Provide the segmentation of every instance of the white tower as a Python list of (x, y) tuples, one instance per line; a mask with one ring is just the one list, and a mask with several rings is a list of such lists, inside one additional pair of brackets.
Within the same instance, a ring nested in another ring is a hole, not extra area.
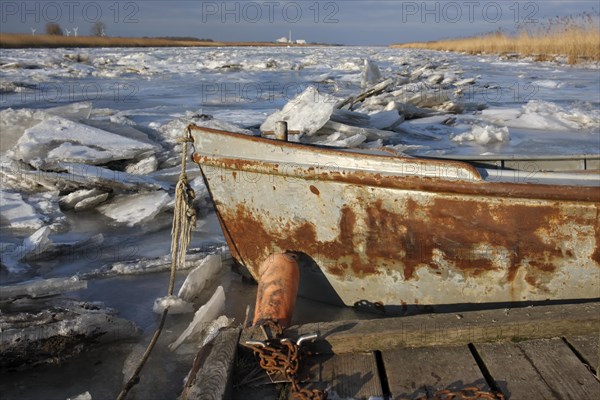
[(31, 27), (32, 36), (35, 36), (36, 28)]
[(66, 35), (68, 37), (69, 37), (71, 32), (67, 29), (65, 29)]
[(76, 37), (78, 36), (78, 29), (79, 29), (78, 27), (74, 27), (73, 30), (75, 38)]
[(290, 29), (289, 34), (289, 36), (288, 43), (292, 43), (292, 32)]

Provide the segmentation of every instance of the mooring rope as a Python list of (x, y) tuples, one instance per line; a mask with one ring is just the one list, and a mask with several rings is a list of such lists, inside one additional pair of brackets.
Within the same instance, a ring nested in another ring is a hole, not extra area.
[[(187, 167), (188, 143), (193, 141), (189, 127), (186, 131), (186, 137), (177, 141), (183, 143), (182, 156), (182, 168), (180, 176), (175, 189), (175, 204), (173, 221), (171, 235), (171, 270), (168, 291), (168, 296), (172, 296), (174, 289), (176, 271), (178, 266), (183, 266), (185, 262), (185, 257), (191, 237), (191, 233), (196, 224), (196, 213), (192, 203), (195, 197), (195, 192), (191, 187), (188, 180), (186, 171)], [(132, 376), (123, 387), (116, 400), (124, 400), (129, 392), (140, 380), (139, 375), (148, 359), (159, 338), (164, 326), (168, 312), (168, 306), (162, 313), (160, 322), (154, 334)]]

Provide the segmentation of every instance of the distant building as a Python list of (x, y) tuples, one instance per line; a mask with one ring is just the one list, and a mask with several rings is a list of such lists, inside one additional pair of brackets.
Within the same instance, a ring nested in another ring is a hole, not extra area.
[(301, 40), (296, 40), (296, 44), (303, 45), (307, 44), (306, 40), (299, 39)]
[(278, 39), (275, 41), (278, 43), (289, 43), (287, 37), (282, 37)]

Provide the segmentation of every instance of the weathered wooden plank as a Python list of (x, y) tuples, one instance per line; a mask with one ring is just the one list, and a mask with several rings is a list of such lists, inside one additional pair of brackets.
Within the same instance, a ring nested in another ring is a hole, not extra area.
[(568, 336), (566, 339), (570, 345), (574, 348), (585, 361), (589, 365), (595, 370), (597, 376), (600, 376), (600, 332), (595, 335), (579, 336)]
[(477, 387), (482, 390), (490, 390), (481, 371), (467, 346), (458, 346), (456, 347), (435, 347), (411, 349), (400, 349), (383, 352), (383, 358), (388, 381), (393, 400), (416, 399), (424, 396), (428, 398), (440, 390), (448, 389), (454, 391), (463, 389), (467, 387)]
[(517, 344), (539, 373), (546, 383), (556, 395), (559, 399), (571, 399), (576, 400), (597, 399), (600, 392), (600, 383), (593, 375), (561, 339), (541, 339), (543, 340), (528, 341)]
[(600, 302), (591, 303), (541, 306), (521, 308), (489, 310), (472, 312), (443, 314), (430, 314), (364, 321), (344, 321), (328, 323), (307, 324), (302, 326), (290, 328), (288, 332), (292, 336), (315, 332), (319, 332), (319, 340), (313, 348), (322, 352), (342, 353), (391, 349), (403, 347), (447, 346), (464, 344), (531, 339), (590, 334), (600, 331)]
[(183, 400), (221, 400), (230, 397), (231, 383), (231, 377), (235, 360), (240, 333), (240, 329), (228, 329), (221, 332), (214, 341), (213, 347), (210, 353), (207, 357), (202, 367), (184, 389), (181, 398)]
[(373, 396), (378, 397), (383, 396), (380, 378), (379, 377), (375, 357), (373, 353), (354, 353), (356, 354), (331, 355), (312, 357), (307, 360), (309, 367), (309, 383), (302, 385), (309, 389), (314, 389), (327, 390), (330, 398), (338, 398), (367, 399)]
[(283, 385), (276, 385), (270, 384), (262, 386), (254, 387), (250, 387), (246, 386), (234, 389), (231, 400), (281, 400), (281, 392), (283, 389)]
[(513, 343), (487, 343), (475, 345), (477, 350), (490, 374), (494, 379), (498, 387), (508, 399), (545, 399), (550, 400), (559, 398), (548, 385), (537, 369), (521, 348)]

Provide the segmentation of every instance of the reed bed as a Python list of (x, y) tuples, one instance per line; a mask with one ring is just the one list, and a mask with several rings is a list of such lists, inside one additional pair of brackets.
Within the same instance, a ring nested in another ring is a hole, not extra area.
[(263, 42), (223, 42), (192, 40), (180, 40), (148, 38), (108, 37), (84, 36), (75, 37), (71, 36), (45, 35), (13, 34), (8, 34), (2, 33), (0, 36), (0, 48), (51, 48), (74, 47), (78, 48), (89, 47), (214, 47), (237, 46), (288, 46), (288, 44), (283, 44)]
[(537, 60), (544, 61), (565, 57), (568, 63), (573, 64), (581, 62), (600, 61), (600, 26), (598, 22), (598, 15), (584, 14), (577, 17), (566, 17), (554, 20), (550, 20), (546, 23), (532, 26), (523, 26), (519, 28), (516, 34), (508, 34), (501, 31), (473, 37), (426, 42), (410, 43), (391, 45), (395, 48), (415, 48), (462, 52), (470, 54), (513, 54), (524, 57), (533, 57)]

